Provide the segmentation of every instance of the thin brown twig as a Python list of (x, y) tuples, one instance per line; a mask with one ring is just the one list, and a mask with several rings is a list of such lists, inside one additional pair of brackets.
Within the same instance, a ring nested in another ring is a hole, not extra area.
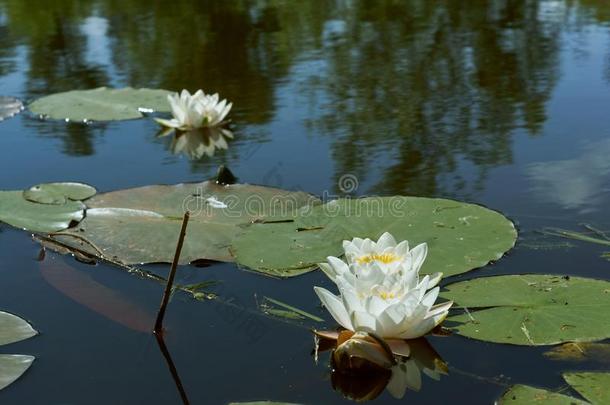
[(181, 229), (174, 257), (169, 274), (159, 310), (157, 316), (153, 332), (156, 334), (162, 333), (162, 328), (163, 320), (172, 290), (173, 282), (177, 268), (186, 232), (187, 225), (190, 217), (190, 214), (187, 210), (184, 215)]

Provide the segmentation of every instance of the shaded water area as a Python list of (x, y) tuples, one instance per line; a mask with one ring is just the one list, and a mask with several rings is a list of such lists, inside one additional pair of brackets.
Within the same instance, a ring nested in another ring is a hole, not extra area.
[[(603, 1), (306, 1), (233, 1), (0, 0), (0, 94), (31, 100), (57, 91), (124, 86), (213, 91), (232, 101), (233, 139), (227, 149), (193, 159), (172, 147), (172, 138), (157, 138), (158, 126), (149, 119), (110, 123), (46, 122), (26, 113), (0, 123), (0, 189), (22, 189), (45, 181), (80, 181), (105, 191), (151, 184), (199, 181), (212, 177), (220, 164), (226, 165), (244, 182), (306, 191), (327, 199), (346, 195), (339, 181), (347, 174), (358, 180), (350, 195), (408, 195), (446, 197), (479, 203), (504, 213), (516, 223), (521, 236), (515, 249), (495, 265), (443, 280), (444, 284), (477, 276), (516, 273), (548, 273), (610, 279), (610, 262), (601, 256), (609, 247), (546, 236), (538, 232), (548, 226), (582, 231), (581, 223), (610, 230), (610, 3)], [(145, 330), (149, 318), (151, 328), (163, 286), (106, 264), (88, 265), (51, 253), (39, 263), (39, 247), (28, 234), (0, 223), (0, 308), (24, 316), (41, 335), (2, 349), (2, 353), (26, 353), (38, 357), (30, 371), (0, 394), (1, 404), (136, 403), (163, 404), (180, 403), (178, 392), (154, 337)], [(166, 343), (191, 403), (225, 404), (234, 401), (268, 399), (311, 404), (350, 403), (332, 385), (327, 355), (313, 362), (312, 322), (287, 322), (265, 316), (257, 307), (257, 299), (270, 296), (332, 321), (320, 306), (311, 286), (331, 286), (320, 271), (289, 280), (278, 280), (247, 272), (230, 263), (215, 263), (205, 267), (181, 266), (177, 278), (181, 285), (213, 280), (221, 283), (212, 289), (232, 305), (175, 294), (168, 309)], [(608, 363), (576, 364), (551, 361), (541, 354), (547, 349), (492, 344), (454, 336), (427, 339), (449, 366), (449, 374), (436, 381), (424, 375), (420, 392), (409, 391), (402, 400), (418, 404), (449, 402), (490, 405), (511, 384), (520, 383), (555, 389), (565, 386), (559, 373), (569, 369), (608, 369)], [(81, 303), (90, 292), (74, 293), (74, 280), (112, 298), (103, 312)], [(399, 403), (385, 391), (374, 402), (385, 404)], [(165, 276), (169, 265), (148, 265), (146, 269)]]

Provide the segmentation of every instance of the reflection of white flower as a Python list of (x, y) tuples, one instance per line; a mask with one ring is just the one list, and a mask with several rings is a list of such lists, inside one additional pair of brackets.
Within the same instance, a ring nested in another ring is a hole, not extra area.
[(438, 381), (442, 375), (447, 374), (447, 365), (425, 339), (420, 339), (413, 341), (408, 341), (411, 348), (410, 358), (397, 358), (397, 362), (391, 369), (392, 374), (386, 388), (393, 397), (399, 399), (403, 397), (407, 390), (416, 391), (420, 391), (422, 384), (422, 372), (431, 378)]
[(180, 94), (176, 93), (168, 95), (168, 100), (170, 104), (173, 116), (170, 120), (155, 118), (157, 122), (166, 127), (177, 129), (183, 131), (205, 127), (213, 127), (221, 125), (232, 107), (232, 103), (227, 103), (227, 99), (219, 102), (219, 94), (207, 95), (201, 89), (192, 95), (187, 90), (183, 90)]
[(413, 339), (424, 335), (442, 322), (447, 315), (452, 302), (434, 305), (439, 293), (438, 283), (442, 275), (438, 273), (419, 280), (419, 270), (427, 254), (427, 245), (422, 244), (409, 251), (407, 241), (398, 244), (388, 232), (381, 236), (378, 242), (356, 238), (350, 242), (345, 240), (344, 247), (347, 263), (333, 257), (328, 258), (328, 264), (322, 264), (321, 268), (337, 285), (341, 296), (336, 296), (327, 290), (319, 287), (313, 287), (321, 301), (339, 324), (349, 330), (373, 333), (384, 338)]
[(174, 154), (182, 153), (186, 155), (191, 159), (199, 159), (205, 155), (210, 157), (214, 155), (216, 149), (225, 150), (229, 147), (225, 139), (232, 139), (233, 135), (231, 131), (223, 128), (200, 128), (202, 129), (176, 133), (171, 145), (171, 149)]
[(316, 331), (316, 336), (323, 342), (327, 342), (324, 346), (328, 349), (328, 342), (332, 342), (334, 348), (331, 359), (333, 388), (340, 390), (346, 397), (359, 401), (364, 401), (376, 398), (385, 388), (395, 399), (403, 398), (407, 390), (418, 391), (422, 388), (422, 373), (435, 380), (448, 373), (448, 366), (425, 338), (410, 340), (402, 340), (390, 339), (383, 341), (372, 335), (362, 332), (355, 333), (351, 332)]

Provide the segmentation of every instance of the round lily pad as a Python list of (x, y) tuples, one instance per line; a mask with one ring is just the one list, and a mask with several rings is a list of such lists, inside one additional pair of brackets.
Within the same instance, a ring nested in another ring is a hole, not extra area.
[(68, 200), (84, 200), (96, 194), (96, 189), (86, 184), (69, 182), (62, 182), (60, 183), (46, 183), (33, 186), (23, 192), (23, 197), (29, 201), (44, 204), (64, 205)]
[(580, 394), (592, 404), (597, 404), (601, 405), (606, 404), (610, 404), (610, 373), (604, 372), (572, 372), (563, 374), (564, 379)]
[(292, 276), (313, 270), (330, 255), (337, 256), (342, 255), (342, 241), (356, 237), (376, 239), (386, 231), (394, 235), (397, 240), (408, 240), (411, 246), (424, 242), (428, 243), (429, 253), (422, 269), (424, 273), (442, 272), (447, 276), (458, 274), (483, 266), (491, 261), (499, 259), (508, 250), (514, 246), (517, 234), (512, 222), (499, 213), (478, 205), (443, 199), (412, 197), (373, 197), (360, 199), (338, 199), (320, 206), (302, 208), (290, 221), (276, 221), (272, 218), (249, 226), (234, 241), (231, 249), (238, 263), (264, 273), (282, 276)]
[(43, 204), (32, 202), (25, 199), (22, 191), (0, 191), (0, 221), (4, 222), (15, 227), (34, 232), (53, 232), (65, 229), (69, 227), (73, 221), (78, 222), (83, 218), (85, 205), (79, 201), (67, 201), (62, 205)]
[(33, 356), (25, 355), (0, 354), (0, 391), (11, 384), (24, 374), (31, 365), (35, 359)]
[(470, 312), (447, 318), (459, 324), (453, 329), (461, 335), (485, 341), (521, 345), (548, 345), (571, 341), (595, 341), (610, 338), (610, 282), (586, 278), (548, 275), (505, 275), (507, 276), (484, 277), (448, 285), (446, 290), (441, 296), (455, 302), (455, 307), (467, 307)]
[(139, 89), (129, 88), (113, 89), (102, 87), (90, 90), (77, 90), (54, 94), (40, 98), (29, 105), (29, 109), (35, 114), (45, 118), (78, 121), (86, 121), (90, 120), (103, 121), (135, 119), (143, 117), (142, 112), (170, 112), (170, 105), (167, 99), (167, 95), (172, 93), (166, 90), (143, 88)]
[(79, 225), (53, 237), (60, 242), (87, 252), (93, 255), (126, 264), (161, 262), (171, 262), (174, 254), (184, 211), (188, 209), (191, 213), (180, 261), (182, 265), (198, 259), (233, 261), (229, 248), (235, 236), (249, 223), (268, 216), (280, 218), (305, 205), (319, 203), (318, 199), (306, 193), (286, 191), (274, 188), (242, 184), (222, 185), (210, 180), (202, 183), (170, 185), (154, 185), (99, 194), (86, 201), (88, 207), (86, 217)]

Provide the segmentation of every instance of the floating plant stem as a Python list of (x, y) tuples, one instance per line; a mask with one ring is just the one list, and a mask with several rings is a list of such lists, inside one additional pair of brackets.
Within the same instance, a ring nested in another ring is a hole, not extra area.
[[(274, 304), (300, 316), (303, 318), (308, 318), (314, 321), (319, 322), (324, 322), (323, 319), (305, 311), (284, 303), (282, 302), (266, 296), (264, 296), (263, 299), (268, 302)], [(272, 308), (268, 308), (268, 304), (262, 302), (261, 309), (265, 312), (270, 312), (271, 314), (275, 314)]]
[(159, 335), (162, 331), (162, 324), (168, 302), (172, 291), (172, 287), (184, 240), (186, 234), (186, 230), (190, 216), (190, 214), (187, 210), (184, 215), (181, 229), (173, 261), (171, 267), (170, 274), (169, 274), (161, 303), (157, 316), (154, 328), (154, 333)]
[[(577, 240), (609, 246), (610, 246), (610, 240), (589, 236), (584, 233), (556, 228), (544, 228), (541, 232), (547, 235), (555, 236)], [(600, 231), (595, 230), (594, 233), (601, 236)]]

